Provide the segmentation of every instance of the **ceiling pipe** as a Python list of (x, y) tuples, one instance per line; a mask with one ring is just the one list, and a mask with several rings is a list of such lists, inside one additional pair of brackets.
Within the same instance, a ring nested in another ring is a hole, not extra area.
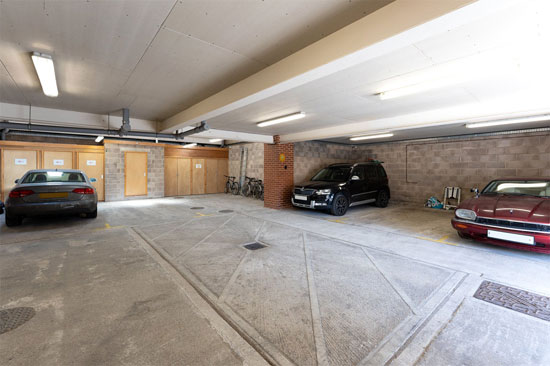
[[(120, 136), (120, 131), (124, 129), (122, 126), (120, 130), (111, 130), (87, 128), (67, 127), (43, 125), (15, 123), (16, 122), (3, 121), (5, 122), (0, 122), (0, 129), (5, 130), (5, 129), (29, 131), (32, 132), (54, 132), (71, 134), (75, 134), (111, 136)], [(209, 128), (206, 122), (204, 120), (201, 125), (190, 130), (175, 134), (167, 134), (151, 132), (129, 131), (124, 132), (124, 135), (129, 136), (153, 138), (175, 140), (182, 140), (184, 137), (208, 130)]]
[(129, 117), (129, 109), (127, 108), (123, 108), (125, 109), (122, 109), (123, 114), (122, 119), (122, 124), (119, 130), (118, 131), (119, 136), (122, 137), (130, 132), (131, 129)]
[(6, 136), (9, 131), (9, 129), (5, 128), (0, 131), (0, 140), (6, 140)]

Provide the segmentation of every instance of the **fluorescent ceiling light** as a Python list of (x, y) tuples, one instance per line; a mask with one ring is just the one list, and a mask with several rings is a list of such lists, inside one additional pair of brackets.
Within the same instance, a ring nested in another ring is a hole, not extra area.
[(394, 136), (394, 134), (392, 133), (386, 133), (382, 134), (377, 134), (371, 135), (359, 136), (351, 137), (350, 140), (353, 141), (357, 141), (370, 139), (374, 139), (390, 137)]
[(101, 142), (104, 138), (104, 136), (97, 136), (97, 138), (95, 140), (96, 144), (97, 143)]
[(46, 96), (53, 97), (58, 97), (58, 92), (53, 61), (51, 56), (34, 52), (32, 55), (32, 59), (41, 84), (43, 91)]
[(541, 183), (503, 183), (498, 185), (497, 191), (501, 191), (506, 189), (515, 188), (543, 188), (547, 187), (548, 183), (544, 182), (539, 182)]
[(191, 143), (183, 145), (184, 148), (189, 148), (197, 146), (197, 144), (195, 143)]
[(524, 123), (537, 122), (541, 121), (550, 120), (550, 115), (541, 115), (537, 116), (521, 117), (516, 118), (504, 119), (492, 121), (473, 123), (469, 123), (464, 126), (470, 128), (476, 128), (489, 127), (501, 125), (515, 124)]
[(218, 143), (223, 141), (223, 139), (210, 139), (209, 142), (214, 143)]
[(303, 118), (307, 115), (306, 114), (302, 112), (297, 112), (299, 113), (295, 113), (288, 115), (261, 122), (256, 125), (259, 127), (263, 127), (270, 126), (276, 124), (287, 122)]

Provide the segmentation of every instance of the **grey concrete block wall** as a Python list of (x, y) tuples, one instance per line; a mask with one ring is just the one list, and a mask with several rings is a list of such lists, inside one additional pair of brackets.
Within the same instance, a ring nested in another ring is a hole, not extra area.
[(264, 180), (264, 143), (244, 143), (242, 144), (237, 144), (229, 146), (229, 175), (234, 176), (238, 178), (240, 175), (241, 147), (244, 147), (248, 149), (248, 153), (246, 175), (252, 177)]
[(105, 144), (105, 201), (112, 201), (144, 198), (146, 196), (125, 197), (124, 192), (124, 169), (125, 165), (124, 160), (124, 153), (127, 151), (136, 151), (147, 152), (148, 161), (147, 162), (147, 190), (148, 188), (147, 198), (153, 198), (164, 197), (164, 148), (162, 147), (135, 145), (117, 144)]
[(476, 137), (373, 144), (354, 147), (350, 146), (312, 142), (295, 143), (295, 183), (309, 179), (317, 170), (331, 163), (361, 161), (371, 158), (383, 161), (389, 178), (393, 199), (421, 204), (432, 195), (442, 199), (444, 186), (457, 186), (462, 188), (464, 197), (471, 197), (470, 188), (475, 187), (483, 188), (490, 180), (505, 177), (550, 177), (550, 132), (541, 133), (511, 134), (480, 137)]

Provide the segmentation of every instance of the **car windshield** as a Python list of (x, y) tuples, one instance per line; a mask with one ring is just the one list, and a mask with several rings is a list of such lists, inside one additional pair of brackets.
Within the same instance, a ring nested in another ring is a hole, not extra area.
[(550, 197), (550, 181), (534, 180), (498, 180), (490, 183), (483, 189), (482, 194), (495, 194), (518, 195), (524, 195), (542, 197)]
[(28, 184), (33, 184), (57, 182), (85, 182), (84, 176), (80, 173), (76, 172), (54, 171), (49, 171), (45, 172), (32, 172), (27, 175), (21, 183)]
[(340, 182), (344, 182), (348, 180), (351, 169), (350, 167), (327, 167), (318, 172), (310, 181), (321, 181)]

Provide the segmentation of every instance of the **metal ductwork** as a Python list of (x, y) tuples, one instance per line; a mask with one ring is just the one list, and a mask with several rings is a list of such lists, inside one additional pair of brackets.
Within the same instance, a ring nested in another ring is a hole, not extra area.
[(123, 118), (128, 117), (126, 118), (127, 123), (123, 120), (123, 124), (119, 130), (110, 130), (87, 128), (67, 127), (43, 125), (17, 123), (6, 121), (0, 123), (1, 137), (5, 140), (5, 134), (10, 130), (19, 130), (33, 132), (53, 132), (71, 134), (91, 135), (114, 136), (125, 136), (141, 138), (153, 138), (174, 140), (172, 139), (182, 140), (184, 137), (208, 130), (209, 128), (205, 121), (201, 122), (200, 126), (193, 128), (193, 129), (176, 134), (167, 134), (150, 132), (132, 131), (130, 129), (129, 118), (129, 112)]
[(202, 121), (200, 125), (190, 130), (186, 131), (176, 134), (175, 135), (176, 140), (181, 140), (186, 136), (192, 135), (195, 134), (209, 130), (209, 126), (207, 125), (206, 121)]
[(122, 109), (123, 114), (122, 119), (122, 123), (121, 127), (118, 131), (119, 136), (122, 137), (130, 132), (131, 129), (129, 117), (129, 109), (127, 108)]

